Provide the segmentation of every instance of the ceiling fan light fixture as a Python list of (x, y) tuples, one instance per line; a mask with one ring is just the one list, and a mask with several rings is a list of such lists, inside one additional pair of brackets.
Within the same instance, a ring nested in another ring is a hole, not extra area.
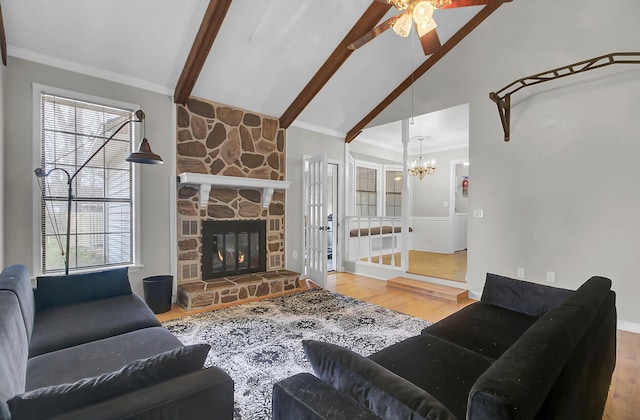
[(406, 37), (410, 34), (413, 22), (411, 14), (404, 11), (393, 25), (392, 30), (398, 35), (402, 37)]
[(411, 2), (411, 0), (388, 0), (396, 9), (400, 10), (404, 10), (408, 8)]
[(434, 9), (433, 5), (428, 1), (419, 1), (414, 5), (413, 10), (413, 18), (415, 22), (419, 25), (427, 22), (431, 20), (433, 15)]
[(431, 0), (431, 2), (435, 9), (436, 8), (441, 8), (445, 6), (448, 6), (452, 4), (452, 0)]
[(416, 23), (417, 32), (419, 37), (421, 37), (433, 30), (437, 27), (436, 21), (432, 19), (434, 18), (430, 18), (424, 22)]

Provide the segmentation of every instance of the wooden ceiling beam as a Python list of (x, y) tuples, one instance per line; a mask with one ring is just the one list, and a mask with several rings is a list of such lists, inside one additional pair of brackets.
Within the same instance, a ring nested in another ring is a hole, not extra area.
[(397, 87), (379, 104), (347, 133), (345, 140), (348, 143), (354, 140), (369, 123), (416, 81), (420, 77), (424, 74), (471, 32), (483, 21), (488, 17), (504, 3), (512, 0), (504, 0), (488, 4), (482, 9), (468, 22), (435, 52), (406, 79)]
[(180, 104), (184, 105), (190, 96), (196, 82), (224, 20), (232, 0), (210, 0), (208, 6), (178, 82), (174, 94), (174, 102)]
[(287, 129), (313, 99), (354, 51), (349, 49), (348, 46), (355, 41), (374, 28), (386, 14), (392, 6), (386, 2), (373, 1), (372, 3), (320, 68), (279, 119), (281, 128)]
[(7, 48), (5, 32), (2, 14), (1, 5), (0, 6), (0, 53), (2, 60), (3, 65), (7, 66)]

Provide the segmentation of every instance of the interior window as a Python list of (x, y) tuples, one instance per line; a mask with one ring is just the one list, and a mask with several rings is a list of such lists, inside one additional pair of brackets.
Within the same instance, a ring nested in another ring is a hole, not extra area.
[(377, 170), (372, 168), (356, 166), (356, 195), (355, 199), (356, 209), (356, 216), (377, 216)]
[(402, 199), (402, 189), (403, 177), (402, 179), (403, 172), (395, 170), (387, 170), (385, 173), (385, 216), (394, 216), (401, 217)]

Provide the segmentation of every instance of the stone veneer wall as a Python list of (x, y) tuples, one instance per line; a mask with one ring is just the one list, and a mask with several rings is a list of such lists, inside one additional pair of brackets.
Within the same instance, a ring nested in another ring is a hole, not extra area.
[[(280, 128), (277, 119), (201, 99), (191, 98), (185, 106), (177, 104), (177, 174), (184, 172), (278, 180), (285, 180), (285, 130)], [(261, 191), (250, 189), (235, 189), (212, 186), (207, 208), (199, 207), (199, 190), (197, 186), (179, 185), (177, 197), (178, 219), (178, 282), (182, 283), (197, 280), (202, 280), (200, 270), (202, 247), (201, 225), (203, 220), (249, 220), (262, 219), (267, 221), (267, 272), (284, 268), (284, 212), (285, 196), (282, 190), (275, 191), (268, 209), (263, 209)]]

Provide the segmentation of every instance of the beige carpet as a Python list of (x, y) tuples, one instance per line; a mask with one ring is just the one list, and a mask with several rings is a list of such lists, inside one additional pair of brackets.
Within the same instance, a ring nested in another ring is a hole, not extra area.
[[(422, 251), (409, 250), (409, 264), (408, 273), (427, 276), (461, 282), (465, 282), (465, 277), (467, 269), (467, 250), (461, 251), (451, 254), (435, 253)], [(391, 265), (391, 254), (382, 255), (382, 264)], [(394, 254), (394, 262), (396, 266), (400, 266), (400, 253)], [(371, 263), (378, 263), (380, 257), (376, 256), (371, 259)], [(366, 261), (366, 257), (361, 260)]]

